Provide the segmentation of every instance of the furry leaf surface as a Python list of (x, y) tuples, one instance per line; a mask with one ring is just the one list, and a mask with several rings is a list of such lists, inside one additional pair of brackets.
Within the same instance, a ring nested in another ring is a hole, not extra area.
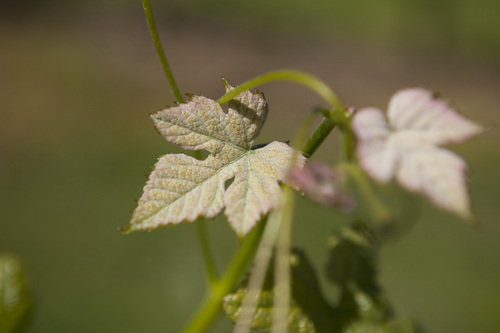
[[(152, 115), (156, 128), (167, 141), (177, 144), (186, 150), (207, 150), (210, 154), (204, 161), (182, 154), (168, 154), (161, 157), (152, 172), (130, 221), (124, 231), (149, 230), (162, 226), (194, 221), (201, 217), (211, 218), (216, 216), (223, 208), (230, 224), (239, 237), (245, 236), (263, 215), (269, 212), (278, 202), (281, 192), (278, 181), (285, 181), (289, 168), (302, 166), (305, 160), (302, 154), (282, 142), (275, 141), (258, 149), (252, 149), (253, 142), (258, 135), (267, 117), (268, 106), (262, 93), (246, 91), (229, 102), (226, 113), (216, 101), (200, 96), (192, 96), (190, 102), (162, 110)], [(234, 89), (224, 81), (226, 91)], [(227, 190), (225, 182), (234, 178)]]

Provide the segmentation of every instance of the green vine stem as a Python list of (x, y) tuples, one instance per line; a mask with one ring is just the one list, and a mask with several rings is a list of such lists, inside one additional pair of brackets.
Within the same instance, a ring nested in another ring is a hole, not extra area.
[[(349, 144), (344, 145), (344, 150), (349, 151), (354, 149), (351, 139), (347, 139), (347, 137), (352, 138), (349, 122), (349, 119), (344, 111), (345, 110), (332, 110), (321, 108), (315, 108), (313, 115), (319, 112), (323, 114), (324, 118), (317, 127), (307, 142), (303, 145), (303, 134), (299, 136), (295, 147), (303, 152), (308, 156), (312, 155), (321, 145), (333, 129), (337, 126), (342, 130), (346, 139), (344, 142)], [(309, 127), (310, 120), (306, 119), (302, 126), (306, 129)], [(345, 154), (352, 156), (352, 152), (350, 152)], [(304, 133), (304, 128), (300, 130)]]
[(266, 224), (266, 220), (261, 220), (257, 225), (250, 233), (240, 248), (235, 254), (224, 275), (220, 280), (216, 281), (208, 292), (204, 301), (189, 323), (182, 332), (187, 333), (198, 333), (206, 331), (215, 319), (219, 313), (221, 304), (222, 298), (232, 291), (243, 274), (247, 266), (256, 250), (263, 233), (264, 228)]
[(321, 145), (335, 127), (337, 124), (330, 119), (325, 117), (320, 123), (312, 134), (308, 141), (303, 145), (301, 150), (308, 156), (310, 156), (316, 152), (316, 151)]
[(154, 45), (157, 53), (162, 65), (165, 74), (177, 102), (181, 103), (185, 102), (180, 92), (173, 75), (167, 60), (157, 31), (155, 22), (151, 8), (149, 0), (142, 0), (142, 4), (144, 9), (147, 22)]
[[(354, 161), (354, 154), (355, 144), (354, 135), (350, 127), (350, 119), (347, 113), (343, 111), (333, 110), (321, 108), (318, 108), (314, 111), (320, 112), (329, 120), (334, 124), (338, 125), (342, 133), (341, 139), (342, 141), (341, 146), (344, 148), (341, 150), (340, 161)], [(324, 125), (328, 127), (328, 122)]]

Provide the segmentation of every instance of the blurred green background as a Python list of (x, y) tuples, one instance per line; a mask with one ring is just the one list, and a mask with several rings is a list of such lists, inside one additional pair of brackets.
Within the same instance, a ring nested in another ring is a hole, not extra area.
[[(149, 36), (140, 1), (94, 1), (4, 0), (0, 7), (0, 252), (13, 252), (23, 258), (35, 302), (27, 332), (176, 332), (182, 327), (203, 297), (205, 284), (194, 224), (121, 236), (116, 227), (126, 224), (150, 169), (159, 155), (178, 150), (156, 133), (147, 115), (174, 102)], [(415, 319), (431, 332), (500, 332), (500, 224), (497, 217), (500, 182), (499, 134), (495, 127), (499, 120), (500, 90), (500, 2), (492, 0), (331, 1), (153, 0), (152, 4), (168, 57), (182, 91), (216, 98), (223, 94), (220, 76), (234, 85), (265, 71), (290, 67), (317, 75), (335, 89), (344, 102), (357, 107), (373, 105), (384, 108), (390, 96), (399, 88), (420, 86), (439, 91), (469, 117), (494, 129), (467, 144), (452, 148), (468, 159), (471, 197), (481, 228), (471, 228), (453, 217), (426, 205), (417, 224), (383, 247), (380, 260), (382, 282), (398, 312)], [(262, 86), (271, 107), (270, 116), (258, 142), (291, 139), (308, 110), (322, 102), (311, 93), (290, 83)], [(304, 248), (323, 277), (327, 235), (345, 222), (338, 214), (301, 200), (297, 207), (294, 242)], [(238, 244), (223, 217), (207, 222), (219, 265), (222, 269)], [(317, 157), (331, 162), (337, 154), (334, 138), (323, 147)], [(214, 326), (213, 332), (227, 332), (230, 326), (224, 318)], [(333, 293), (323, 279), (325, 293)]]

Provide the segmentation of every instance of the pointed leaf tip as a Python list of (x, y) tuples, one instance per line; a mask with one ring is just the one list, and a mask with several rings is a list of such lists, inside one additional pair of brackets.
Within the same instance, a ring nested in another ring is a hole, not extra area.
[(228, 88), (232, 88), (226, 79), (222, 77), (221, 80), (223, 85), (226, 90), (226, 94), (228, 90)]

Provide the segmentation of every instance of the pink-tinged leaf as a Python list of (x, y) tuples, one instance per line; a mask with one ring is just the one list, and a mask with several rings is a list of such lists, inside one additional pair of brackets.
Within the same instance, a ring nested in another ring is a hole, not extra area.
[(356, 205), (353, 196), (344, 189), (343, 184), (345, 180), (345, 175), (342, 171), (335, 169), (328, 165), (323, 163), (311, 163), (300, 169), (292, 170), (289, 176), (290, 182), (296, 186), (305, 196), (322, 205), (327, 206), (335, 207), (344, 212), (352, 212)]
[(355, 115), (352, 121), (352, 128), (358, 140), (357, 155), (362, 168), (378, 182), (387, 182), (394, 178), (406, 189), (423, 194), (439, 207), (467, 219), (471, 218), (468, 196), (465, 179), (466, 164), (459, 156), (438, 146), (442, 144), (463, 142), (482, 132), (482, 127), (470, 121), (458, 113), (445, 102), (434, 98), (430, 92), (419, 88), (401, 90), (391, 98), (388, 111), (388, 123), (381, 110), (373, 108), (360, 109)]
[(461, 157), (450, 151), (439, 148), (433, 149), (416, 149), (411, 151), (411, 156), (404, 156), (404, 151), (400, 162), (400, 166), (397, 171), (396, 178), (400, 184), (411, 191), (423, 193), (435, 204), (439, 207), (452, 212), (467, 220), (471, 218), (471, 214), (469, 208), (469, 201), (464, 174), (467, 166)]
[(394, 175), (394, 171), (396, 167), (397, 159), (397, 151), (394, 147), (394, 140), (391, 139), (391, 132), (383, 114), (379, 109), (371, 108), (366, 108), (357, 112), (352, 121), (352, 127), (357, 136), (359, 143), (357, 149), (357, 154), (361, 164), (364, 168), (366, 172), (370, 174), (373, 178), (381, 182), (388, 182)]
[(393, 96), (390, 101), (388, 111), (389, 124), (399, 131), (409, 131), (417, 135), (421, 135), (418, 139), (424, 140), (430, 143), (438, 145), (463, 142), (479, 134), (483, 131), (482, 127), (472, 122), (458, 113), (444, 101), (434, 98), (431, 92), (424, 89), (418, 88), (413, 88), (400, 91)]
[[(280, 142), (273, 142), (259, 149), (251, 149), (254, 140), (259, 133), (267, 117), (268, 107), (263, 95), (257, 92), (245, 91), (229, 102), (228, 111), (224, 112), (217, 102), (201, 96), (193, 96), (190, 102), (160, 111), (152, 115), (156, 127), (166, 140), (189, 150), (207, 150), (210, 154), (206, 159), (201, 161), (183, 154), (169, 154), (160, 158), (151, 174), (129, 224), (122, 230), (126, 232), (137, 230), (149, 230), (162, 226), (194, 221), (201, 217), (214, 217), (224, 208), (231, 226), (240, 237), (245, 236), (263, 215), (268, 213), (278, 202), (281, 192), (278, 182), (285, 181), (289, 169), (302, 166), (305, 161), (303, 154)], [(233, 178), (233, 183), (225, 190), (225, 183)], [(223, 81), (227, 91), (234, 89)]]

